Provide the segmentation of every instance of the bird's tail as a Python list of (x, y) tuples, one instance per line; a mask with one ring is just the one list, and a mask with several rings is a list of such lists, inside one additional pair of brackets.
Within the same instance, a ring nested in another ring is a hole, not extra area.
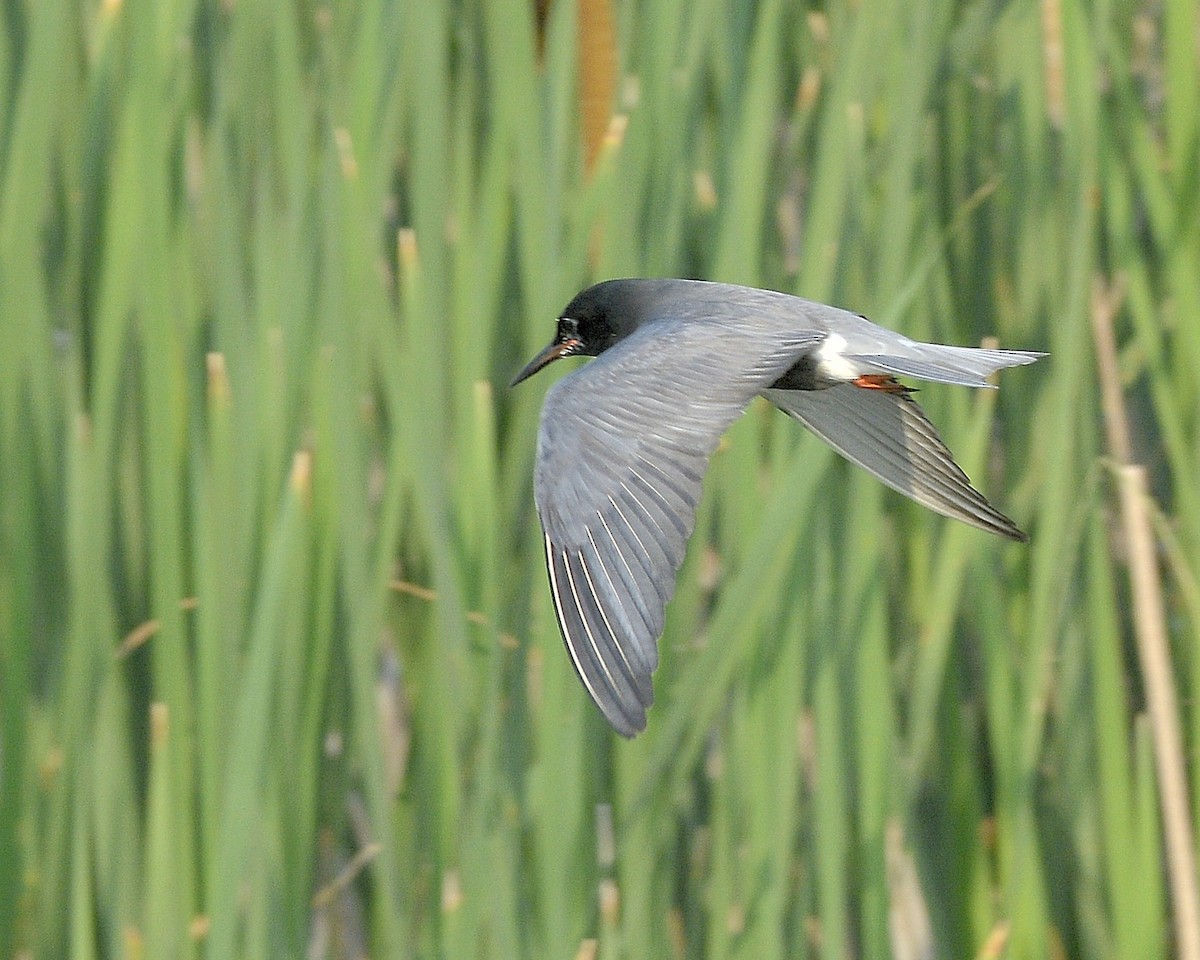
[(989, 375), (1004, 368), (1031, 363), (1046, 355), (1040, 352), (966, 347), (920, 343), (919, 355), (873, 354), (855, 354), (850, 359), (871, 367), (881, 372), (954, 385), (983, 388), (994, 387), (986, 379)]

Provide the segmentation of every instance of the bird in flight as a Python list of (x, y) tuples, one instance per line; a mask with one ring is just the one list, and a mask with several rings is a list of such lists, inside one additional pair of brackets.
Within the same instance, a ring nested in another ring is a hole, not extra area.
[(782, 293), (729, 284), (677, 279), (623, 279), (604, 281), (581, 292), (564, 309), (553, 340), (511, 381), (514, 386), (559, 358), (579, 355), (597, 358), (557, 382), (546, 394), (538, 434), (534, 488), (555, 612), (569, 655), (588, 693), (615, 730), (630, 738), (645, 728), (665, 613), (693, 526), (706, 466), (721, 436), (755, 396), (763, 396), (847, 458), (889, 486), (934, 511), (1016, 541), (1028, 537), (975, 489), (899, 376), (968, 387), (991, 387), (985, 377), (1001, 368), (1032, 363), (1044, 353), (926, 344), (885, 329), (852, 312)]

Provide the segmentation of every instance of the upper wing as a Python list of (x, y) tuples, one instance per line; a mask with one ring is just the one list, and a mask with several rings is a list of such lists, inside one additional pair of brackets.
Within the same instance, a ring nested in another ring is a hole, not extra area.
[(768, 389), (762, 395), (815, 433), (846, 458), (869, 471), (887, 485), (939, 513), (1011, 539), (1024, 541), (1029, 538), (973, 488), (919, 405), (907, 394), (861, 388), (846, 384), (822, 390), (804, 391)]
[(798, 356), (822, 338), (818, 332), (781, 334), (776, 323), (753, 322), (737, 325), (658, 320), (648, 324), (551, 388), (543, 409), (535, 474), (535, 497), (544, 532), (546, 559), (557, 619), (574, 665), (593, 700), (618, 732), (630, 737), (645, 727), (645, 713), (653, 698), (651, 676), (658, 662), (656, 641), (663, 629), (666, 606), (691, 533), (708, 459), (725, 429), (764, 386), (774, 381)]

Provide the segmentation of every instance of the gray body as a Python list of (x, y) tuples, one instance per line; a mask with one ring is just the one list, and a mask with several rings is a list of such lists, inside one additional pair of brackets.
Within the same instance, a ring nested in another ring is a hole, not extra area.
[(920, 408), (902, 388), (869, 389), (853, 384), (862, 375), (887, 380), (894, 374), (959, 385), (988, 388), (987, 376), (1000, 368), (1032, 362), (1042, 354), (925, 344), (886, 330), (851, 312), (784, 294), (733, 285), (679, 280), (607, 281), (580, 296), (602, 301), (602, 310), (632, 317), (634, 329), (548, 391), (542, 414), (535, 471), (535, 498), (545, 537), (546, 558), (557, 617), (574, 664), (590, 695), (616, 730), (629, 737), (644, 728), (653, 693), (651, 677), (658, 660), (656, 642), (693, 527), (705, 469), (722, 433), (756, 395), (764, 396), (847, 457), (895, 489), (938, 512), (1015, 540), (1026, 536), (974, 489)]

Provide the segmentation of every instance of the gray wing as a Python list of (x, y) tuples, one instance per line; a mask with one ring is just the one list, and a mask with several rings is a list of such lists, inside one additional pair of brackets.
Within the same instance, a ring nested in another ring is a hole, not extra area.
[(1027, 541), (1027, 536), (993, 506), (971, 484), (919, 405), (906, 394), (841, 385), (822, 390), (806, 391), (768, 389), (762, 395), (812, 431), (850, 461), (866, 469), (884, 483), (938, 513), (1014, 540)]
[(819, 333), (784, 334), (762, 321), (737, 326), (659, 320), (648, 324), (551, 388), (543, 409), (535, 471), (535, 498), (544, 533), (546, 560), (557, 619), (572, 662), (591, 697), (617, 732), (631, 737), (644, 728), (653, 696), (651, 676), (658, 663), (657, 642), (691, 531), (708, 461), (722, 433), (756, 395), (821, 338)]

